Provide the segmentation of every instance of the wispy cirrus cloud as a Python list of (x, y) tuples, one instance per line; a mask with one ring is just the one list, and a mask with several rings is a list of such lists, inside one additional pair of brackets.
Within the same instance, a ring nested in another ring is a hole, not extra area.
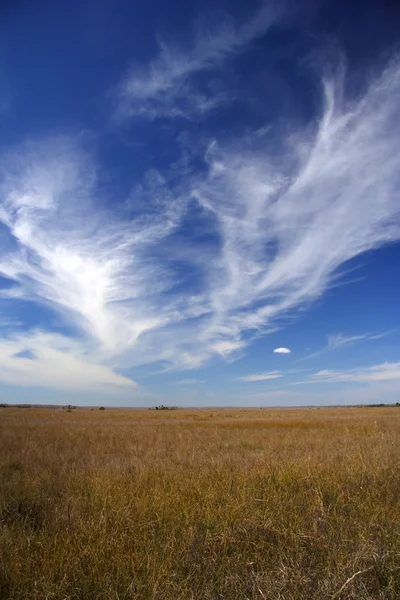
[(313, 130), (291, 132), (289, 139), (281, 141), (284, 149), (277, 156), (270, 146), (268, 138), (237, 142), (228, 147), (211, 146), (208, 153), (209, 173), (198, 185), (194, 192), (201, 206), (214, 217), (221, 242), (221, 251), (209, 273), (211, 303), (213, 307), (213, 326), (239, 336), (241, 331), (261, 329), (278, 316), (318, 298), (332, 282), (340, 266), (364, 252), (400, 238), (400, 202), (397, 190), (400, 178), (396, 165), (400, 144), (391, 127), (399, 121), (400, 73), (399, 63), (394, 61), (388, 66), (380, 77), (370, 83), (363, 96), (351, 101), (344, 101), (341, 79), (324, 81), (325, 107)]
[(239, 53), (245, 51), (254, 40), (262, 36), (277, 21), (278, 9), (270, 3), (263, 3), (259, 9), (251, 18), (239, 24), (226, 14), (211, 26), (200, 20), (192, 33), (190, 43), (184, 46), (158, 38), (159, 53), (146, 68), (134, 66), (117, 88), (117, 119), (125, 119), (133, 116), (150, 118), (165, 117), (190, 117), (204, 114), (231, 99), (224, 90), (215, 88), (215, 81), (199, 82), (195, 80), (197, 75), (204, 73), (209, 74), (219, 68), (223, 63)]
[(280, 347), (273, 350), (274, 353), (283, 354), (287, 354), (291, 353), (291, 350), (288, 348), (284, 347)]
[(376, 334), (365, 333), (352, 335), (340, 333), (327, 335), (327, 344), (321, 349), (306, 356), (299, 359), (298, 360), (302, 361), (317, 357), (327, 352), (355, 344), (356, 343), (364, 341), (373, 341), (381, 339), (393, 333), (396, 330), (390, 330), (388, 331)]
[(190, 378), (186, 378), (178, 381), (174, 382), (175, 385), (188, 386), (206, 383), (204, 379)]
[(339, 370), (322, 370), (312, 375), (305, 381), (300, 383), (337, 383), (346, 382), (365, 383), (381, 381), (387, 381), (400, 379), (400, 362), (390, 363), (388, 362), (377, 365), (349, 370), (337, 371)]
[[(150, 297), (158, 297), (169, 284), (160, 267), (146, 262), (146, 249), (162, 239), (173, 227), (179, 211), (177, 202), (162, 209), (160, 201), (157, 205), (158, 211), (154, 219), (144, 211), (134, 223), (124, 221), (106, 209), (96, 194), (96, 170), (90, 157), (82, 149), (78, 141), (68, 138), (57, 138), (23, 146), (16, 152), (3, 157), (0, 189), (1, 195), (0, 220), (3, 226), (3, 250), (0, 261), (0, 275), (15, 284), (1, 291), (2, 299), (13, 298), (43, 304), (61, 314), (65, 322), (72, 326), (87, 350), (88, 360), (101, 365), (126, 351), (144, 332), (161, 325), (168, 316), (159, 314)], [(35, 370), (34, 363), (19, 362), (13, 368), (31, 367), (30, 374)], [(126, 379), (115, 374), (115, 382), (126, 383)], [(53, 380), (49, 373), (49, 384)]]
[[(268, 130), (236, 140), (210, 143), (201, 169), (190, 163), (182, 173), (176, 166), (162, 176), (154, 176), (133, 193), (130, 206), (141, 208), (127, 218), (117, 208), (125, 199), (113, 198), (106, 209), (97, 180), (98, 167), (77, 140), (59, 138), (25, 145), (2, 157), (0, 192), (3, 251), (0, 261), (0, 274), (14, 284), (1, 295), (42, 304), (59, 313), (83, 348), (85, 362), (112, 370), (116, 378), (123, 369), (159, 362), (164, 368), (199, 368), (213, 357), (225, 358), (245, 351), (254, 336), (265, 334), (279, 318), (316, 300), (333, 282), (340, 266), (362, 253), (400, 239), (399, 169), (400, 141), (396, 128), (400, 120), (400, 63), (395, 60), (355, 99), (345, 99), (341, 78), (324, 82), (324, 102), (318, 119), (304, 128), (291, 128), (282, 139)], [(185, 220), (191, 216), (190, 236), (182, 235)], [(82, 351), (73, 348), (75, 358)]]
[(334, 334), (328, 335), (327, 346), (328, 349), (335, 349), (364, 340), (369, 339), (373, 339), (368, 334), (352, 335), (345, 335), (340, 333), (338, 334)]
[(134, 391), (137, 386), (132, 380), (117, 373), (105, 365), (97, 364), (87, 354), (86, 348), (78, 342), (56, 334), (37, 331), (26, 334), (19, 334), (0, 341), (0, 381), (7, 384), (22, 386), (35, 386), (79, 391), (124, 388)]
[(253, 374), (239, 378), (239, 381), (246, 382), (254, 382), (270, 380), (281, 378), (283, 376), (281, 372), (279, 371), (273, 371), (271, 372)]

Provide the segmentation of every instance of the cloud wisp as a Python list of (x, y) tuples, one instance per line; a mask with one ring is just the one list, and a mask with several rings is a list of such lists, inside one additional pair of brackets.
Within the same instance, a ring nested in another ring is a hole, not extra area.
[(376, 334), (364, 333), (362, 334), (348, 335), (340, 333), (327, 335), (327, 344), (323, 348), (297, 360), (301, 361), (311, 359), (331, 351), (335, 350), (361, 342), (366, 341), (366, 342), (379, 340), (393, 333), (396, 330), (390, 330), (388, 331)]
[(273, 350), (274, 353), (283, 354), (290, 354), (291, 352), (292, 351), (288, 348), (284, 347), (280, 347)]
[[(83, 152), (77, 140), (58, 138), (27, 145), (4, 157), (2, 167), (0, 221), (3, 227), (3, 250), (0, 262), (0, 275), (14, 284), (0, 290), (2, 300), (16, 299), (42, 304), (62, 315), (64, 322), (73, 327), (83, 344), (89, 363), (107, 364), (135, 343), (143, 333), (162, 324), (167, 317), (168, 307), (160, 315), (152, 298), (157, 298), (169, 286), (168, 277), (163, 275), (162, 266), (148, 263), (145, 250), (166, 236), (178, 218), (178, 201), (162, 210), (161, 202), (157, 203), (158, 211), (154, 218), (144, 213), (134, 222), (126, 222), (103, 207), (96, 194), (96, 171), (89, 156)], [(34, 370), (36, 361), (7, 363), (11, 371), (25, 367)], [(114, 383), (125, 385), (128, 380), (115, 374)], [(76, 355), (77, 346), (68, 349)], [(29, 334), (26, 343), (32, 343)]]
[(344, 101), (341, 81), (325, 81), (325, 106), (313, 130), (291, 132), (290, 137), (282, 142), (285, 150), (276, 155), (276, 138), (271, 149), (269, 139), (236, 142), (228, 147), (211, 146), (208, 153), (209, 172), (193, 192), (200, 205), (214, 217), (221, 243), (221, 251), (209, 273), (211, 303), (213, 307), (213, 325), (216, 330), (228, 331), (238, 339), (243, 330), (259, 330), (276, 318), (321, 296), (337, 276), (339, 267), (364, 252), (400, 239), (400, 201), (398, 191), (400, 177), (397, 165), (400, 143), (394, 132), (400, 119), (400, 64), (393, 61), (379, 77), (371, 82), (364, 95), (351, 102)]
[(228, 60), (248, 48), (251, 42), (265, 34), (278, 18), (277, 9), (270, 4), (264, 2), (258, 11), (247, 21), (238, 25), (232, 18), (225, 14), (216, 26), (211, 27), (199, 21), (193, 33), (191, 43), (185, 47), (158, 38), (159, 53), (146, 68), (133, 68), (117, 88), (117, 118), (123, 120), (133, 116), (150, 118), (165, 117), (183, 117), (188, 118), (205, 114), (230, 100), (224, 91), (217, 91), (212, 80), (201, 84), (196, 80), (196, 76), (202, 73), (212, 73)]
[(257, 374), (253, 374), (239, 378), (239, 381), (246, 382), (254, 382), (270, 380), (281, 378), (283, 376), (281, 372), (279, 371), (273, 371), (271, 372), (261, 373)]
[(332, 334), (328, 336), (327, 347), (329, 349), (336, 349), (361, 341), (368, 339), (373, 339), (373, 336), (369, 336), (368, 334), (352, 335), (345, 335), (340, 333), (338, 334)]
[(189, 378), (185, 378), (174, 382), (174, 385), (184, 386), (188, 386), (201, 384), (205, 383), (205, 379)]
[(387, 362), (379, 365), (375, 365), (367, 367), (341, 371), (335, 370), (322, 370), (310, 376), (309, 379), (300, 383), (340, 383), (344, 382), (367, 383), (371, 382), (396, 380), (400, 379), (400, 362), (391, 363)]
[(0, 381), (7, 384), (30, 387), (31, 386), (46, 387), (76, 391), (88, 391), (120, 388), (134, 391), (137, 386), (132, 380), (116, 373), (110, 368), (105, 365), (95, 363), (87, 355), (85, 347), (78, 342), (56, 334), (44, 333), (39, 331), (24, 335), (13, 336), (0, 342)]
[[(99, 190), (96, 166), (75, 140), (59, 139), (24, 146), (2, 158), (0, 216), (3, 251), (0, 263), (0, 275), (8, 280), (11, 286), (0, 290), (1, 297), (42, 304), (59, 314), (84, 349), (84, 361), (110, 369), (117, 378), (117, 370), (158, 362), (165, 368), (197, 368), (213, 357), (227, 358), (244, 352), (254, 336), (265, 334), (283, 316), (318, 299), (334, 281), (341, 265), (363, 253), (400, 239), (400, 173), (398, 168), (400, 107), (400, 64), (394, 60), (355, 100), (345, 100), (341, 80), (324, 82), (324, 102), (319, 119), (305, 128), (292, 129), (281, 139), (257, 132), (231, 142), (210, 142), (202, 170), (189, 164), (182, 177), (176, 165), (167, 176), (153, 175), (131, 199), (141, 207), (129, 218), (121, 216), (116, 199), (106, 205)], [(190, 236), (180, 235), (188, 214), (192, 218)], [(25, 350), (21, 339), (15, 353)], [(83, 352), (73, 347), (74, 357)], [(4, 344), (13, 342), (6, 336)]]

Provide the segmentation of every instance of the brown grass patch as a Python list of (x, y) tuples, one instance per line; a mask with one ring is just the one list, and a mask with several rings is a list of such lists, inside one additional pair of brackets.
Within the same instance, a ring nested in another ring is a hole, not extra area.
[(142, 411), (109, 410), (103, 411), (77, 410), (70, 413), (44, 409), (0, 409), (0, 599), (134, 600), (245, 599), (291, 600), (330, 599), (356, 571), (361, 573), (349, 581), (336, 598), (360, 600), (400, 599), (400, 408), (298, 410)]

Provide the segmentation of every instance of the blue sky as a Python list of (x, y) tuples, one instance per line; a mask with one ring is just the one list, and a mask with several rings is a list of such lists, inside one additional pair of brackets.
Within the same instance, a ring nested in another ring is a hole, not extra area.
[(0, 389), (2, 401), (126, 405), (176, 404), (182, 406), (342, 404), (397, 401), (400, 381), (400, 277), (400, 53), (400, 7), (394, 2), (354, 2), (314, 0), (299, 2), (133, 2), (128, 1), (32, 2), (3, 2), (0, 11)]

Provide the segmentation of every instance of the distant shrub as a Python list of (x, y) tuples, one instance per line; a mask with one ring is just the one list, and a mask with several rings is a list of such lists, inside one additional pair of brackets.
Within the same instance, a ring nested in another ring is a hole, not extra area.
[(99, 409), (100, 410), (104, 411), (106, 409), (104, 408), (106, 407), (103, 406), (99, 407)]

